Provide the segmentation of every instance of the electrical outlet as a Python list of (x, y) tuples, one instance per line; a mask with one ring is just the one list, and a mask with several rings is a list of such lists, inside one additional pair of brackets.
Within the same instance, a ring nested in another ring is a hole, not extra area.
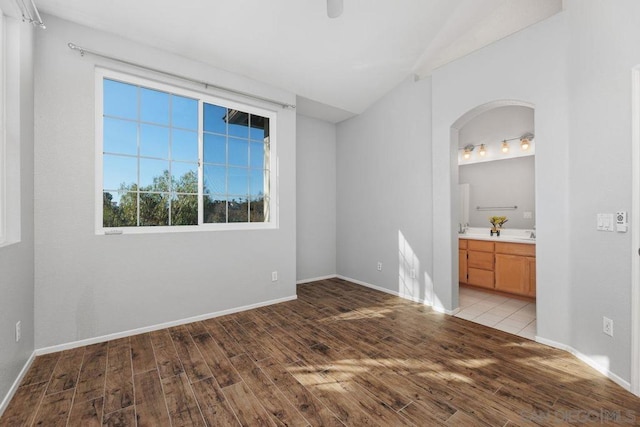
[(19, 342), (21, 338), (21, 321), (18, 321), (15, 326), (15, 336), (16, 342)]
[(613, 320), (610, 319), (606, 317), (603, 317), (603, 332), (608, 335), (613, 337)]
[(377, 265), (377, 271), (382, 271), (382, 262), (378, 262)]
[(274, 282), (278, 281), (278, 273), (277, 271), (273, 271), (272, 274), (271, 278), (272, 282)]

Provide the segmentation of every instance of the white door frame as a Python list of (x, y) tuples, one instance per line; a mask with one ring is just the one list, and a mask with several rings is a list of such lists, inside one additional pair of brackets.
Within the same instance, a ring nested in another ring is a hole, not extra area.
[(631, 318), (631, 390), (635, 394), (640, 396), (640, 251), (640, 135), (640, 64), (632, 69), (632, 177), (632, 213), (631, 218), (632, 252)]

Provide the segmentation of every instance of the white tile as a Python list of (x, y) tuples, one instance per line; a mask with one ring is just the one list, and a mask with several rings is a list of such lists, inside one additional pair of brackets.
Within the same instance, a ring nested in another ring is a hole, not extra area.
[(493, 326), (495, 325), (503, 319), (502, 317), (493, 315), (488, 313), (484, 313), (474, 319), (473, 318), (474, 322), (480, 323), (487, 326)]
[(461, 318), (467, 320), (472, 320), (474, 319), (479, 315), (475, 313), (470, 313), (465, 310), (462, 310), (456, 314), (455, 317)]
[(511, 328), (515, 328), (519, 331), (527, 327), (531, 322), (524, 320), (520, 320), (508, 318), (502, 320), (499, 324), (500, 324), (511, 327)]
[(517, 335), (531, 340), (535, 340), (535, 338), (536, 332), (530, 330), (526, 328), (521, 331), (517, 333)]

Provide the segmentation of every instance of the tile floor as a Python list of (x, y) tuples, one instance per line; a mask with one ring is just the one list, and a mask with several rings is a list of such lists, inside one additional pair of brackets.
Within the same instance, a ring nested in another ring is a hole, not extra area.
[(461, 318), (526, 338), (535, 340), (536, 330), (536, 304), (528, 301), (497, 295), (461, 286), (459, 293), (460, 310), (455, 316)]

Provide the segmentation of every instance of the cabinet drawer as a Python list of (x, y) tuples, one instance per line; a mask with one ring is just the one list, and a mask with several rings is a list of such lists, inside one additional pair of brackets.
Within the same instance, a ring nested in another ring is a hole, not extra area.
[(467, 239), (459, 239), (459, 249), (467, 249)]
[(468, 277), (467, 284), (494, 289), (494, 275), (493, 271), (479, 269), (473, 268), (468, 268)]
[(467, 247), (468, 250), (478, 251), (485, 252), (493, 252), (494, 250), (494, 242), (483, 241), (477, 240), (468, 240)]
[(487, 270), (493, 270), (494, 266), (494, 254), (491, 252), (479, 252), (468, 250), (468, 267), (477, 268)]
[(535, 244), (506, 243), (501, 243), (497, 242), (499, 243), (495, 243), (495, 252), (505, 254), (525, 256), (535, 256)]

